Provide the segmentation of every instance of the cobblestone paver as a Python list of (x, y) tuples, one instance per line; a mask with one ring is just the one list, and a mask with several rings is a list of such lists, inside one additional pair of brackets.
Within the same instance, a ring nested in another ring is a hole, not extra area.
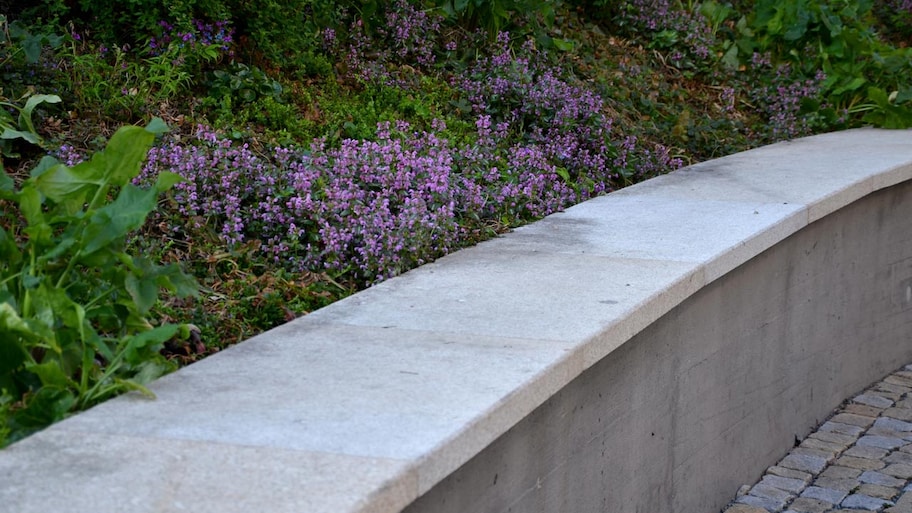
[(758, 483), (743, 487), (724, 513), (828, 513), (838, 511), (885, 513), (912, 513), (912, 363), (882, 380), (854, 398), (774, 466), (769, 468)]

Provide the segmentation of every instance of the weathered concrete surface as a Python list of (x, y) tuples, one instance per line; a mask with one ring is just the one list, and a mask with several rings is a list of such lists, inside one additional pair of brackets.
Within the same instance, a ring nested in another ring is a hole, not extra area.
[[(759, 473), (790, 450), (796, 437), (803, 438), (843, 399), (912, 358), (912, 301), (897, 301), (900, 284), (912, 276), (906, 264), (912, 252), (912, 184), (904, 184), (868, 196), (808, 226), (693, 295), (580, 376), (472, 460), (408, 508), (408, 512), (520, 511), (525, 512), (716, 512), (741, 484), (758, 481)], [(792, 469), (821, 471), (827, 459), (809, 452), (793, 455)]]
[(152, 385), (158, 400), (126, 396), (98, 406), (0, 452), (0, 509), (24, 513), (49, 511), (63, 505), (75, 512), (217, 511), (398, 512), (417, 499), (413, 510), (498, 511), (716, 511), (728, 501), (734, 483), (748, 483), (842, 399), (912, 357), (908, 341), (912, 280), (909, 181), (912, 176), (912, 131), (858, 130), (776, 145), (707, 163), (597, 199), (386, 282), (161, 379)]

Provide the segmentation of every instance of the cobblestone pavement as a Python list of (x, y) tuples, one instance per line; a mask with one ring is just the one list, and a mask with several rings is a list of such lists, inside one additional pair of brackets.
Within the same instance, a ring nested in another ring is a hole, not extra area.
[(734, 501), (723, 512), (728, 513), (825, 513), (833, 511), (912, 513), (912, 363), (873, 385), (850, 401), (774, 466), (769, 468), (758, 483), (742, 487)]
[(742, 487), (734, 501), (723, 512), (728, 513), (825, 513), (833, 511), (912, 513), (912, 363), (879, 381), (850, 401), (774, 466), (769, 468), (758, 483)]

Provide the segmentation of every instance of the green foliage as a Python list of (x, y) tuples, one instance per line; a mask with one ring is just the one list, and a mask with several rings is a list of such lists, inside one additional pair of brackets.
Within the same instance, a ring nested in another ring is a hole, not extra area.
[(328, 75), (332, 73), (332, 63), (323, 52), (323, 29), (341, 26), (343, 18), (343, 8), (347, 2), (336, 2), (329, 0), (224, 0), (241, 42), (240, 52), (247, 61), (267, 69), (276, 69), (306, 75)]
[(226, 68), (213, 71), (208, 84), (210, 97), (216, 99), (230, 97), (237, 102), (250, 103), (262, 97), (271, 97), (275, 100), (281, 102), (283, 89), (280, 83), (267, 76), (263, 71), (256, 67), (249, 67), (245, 64), (233, 63)]
[[(4, 101), (2, 96), (0, 96), (0, 142), (0, 168), (4, 157), (19, 157), (12, 149), (12, 140), (21, 139), (38, 146), (44, 147), (44, 141), (36, 130), (32, 118), (32, 113), (37, 106), (43, 103), (59, 103), (61, 100), (59, 96), (53, 95), (34, 94), (25, 96), (17, 101), (25, 100), (25, 104), (21, 107), (15, 103)], [(18, 116), (14, 118), (7, 109), (11, 109), (18, 112)]]
[(0, 14), (0, 66), (20, 58), (27, 64), (36, 64), (39, 60), (43, 47), (57, 48), (63, 43), (63, 36), (52, 34), (40, 33), (34, 34), (17, 21), (9, 23), (6, 16)]
[(147, 318), (162, 288), (180, 296), (196, 295), (196, 284), (174, 264), (163, 266), (125, 252), (127, 235), (141, 227), (161, 195), (181, 179), (173, 173), (162, 173), (152, 188), (142, 189), (131, 184), (155, 136), (167, 129), (162, 120), (155, 119), (146, 128), (127, 126), (115, 132), (104, 151), (71, 168), (45, 157), (18, 189), (10, 176), (0, 173), (0, 204), (5, 204), (0, 219), (0, 430), (6, 430), (10, 443), (63, 417), (73, 410), (86, 408), (115, 394), (135, 389), (148, 394), (144, 385), (173, 367), (157, 352), (165, 341), (177, 336), (188, 337), (188, 327), (170, 324), (153, 327)]
[(849, 117), (855, 123), (869, 123), (896, 128), (912, 126), (912, 73), (912, 49), (895, 47), (877, 38), (871, 0), (838, 0), (834, 1), (812, 0), (758, 0), (751, 15), (739, 25), (739, 37), (737, 44), (742, 56), (747, 57), (754, 53), (770, 53), (774, 60), (789, 63), (809, 77), (819, 70), (824, 71), (823, 94), (831, 110), (828, 117), (835, 121), (841, 115)]
[(214, 54), (203, 47), (195, 49), (172, 43), (161, 54), (138, 58), (117, 47), (110, 49), (89, 44), (78, 45), (73, 43), (63, 55), (70, 64), (63, 75), (66, 90), (73, 94), (72, 105), (78, 111), (93, 111), (117, 119), (131, 121), (154, 111), (160, 104), (188, 93), (203, 63), (213, 59)]
[[(79, 26), (90, 27), (97, 39), (110, 45), (121, 46), (125, 44), (139, 48), (148, 38), (159, 31), (159, 22), (164, 20), (169, 21), (179, 29), (189, 30), (193, 19), (221, 19), (227, 16), (228, 10), (223, 0), (121, 0), (114, 2), (106, 0), (79, 0), (73, 8), (66, 14), (68, 18), (77, 22)], [(44, 4), (54, 4), (56, 0), (45, 0)]]
[(552, 26), (555, 20), (556, 8), (560, 5), (560, 1), (552, 0), (435, 0), (437, 6), (450, 20), (454, 20), (468, 30), (483, 28), (492, 36), (503, 30), (512, 29), (523, 29), (525, 24), (521, 20), (528, 20), (534, 22), (540, 22), (547, 26)]

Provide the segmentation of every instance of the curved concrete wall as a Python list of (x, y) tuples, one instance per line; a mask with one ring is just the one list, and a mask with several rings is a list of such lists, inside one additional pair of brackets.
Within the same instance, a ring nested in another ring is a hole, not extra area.
[(782, 457), (844, 399), (912, 359), (912, 298), (907, 294), (912, 277), (912, 184), (906, 183), (873, 194), (810, 225), (697, 292), (578, 377), (405, 511), (409, 512), (718, 512), (742, 485), (755, 482), (766, 467)]
[(742, 483), (752, 481), (849, 394), (912, 359), (912, 240), (911, 231), (912, 131), (855, 130), (782, 143), (694, 166), (594, 200), (388, 281), (184, 369), (152, 384), (158, 400), (126, 395), (75, 416), (0, 452), (0, 504), (8, 511), (171, 512), (474, 512), (527, 511), (716, 512)]

